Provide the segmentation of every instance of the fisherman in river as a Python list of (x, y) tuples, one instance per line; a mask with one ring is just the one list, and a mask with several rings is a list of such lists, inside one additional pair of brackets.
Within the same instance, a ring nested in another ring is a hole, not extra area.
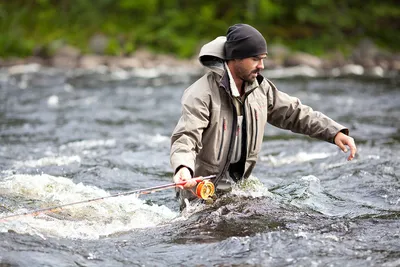
[(249, 177), (256, 163), (263, 139), (265, 126), (267, 122), (277, 127), (336, 144), (342, 151), (347, 152), (347, 147), (351, 150), (347, 160), (352, 160), (356, 152), (356, 147), (353, 138), (348, 136), (349, 130), (320, 112), (314, 110), (308, 106), (302, 104), (299, 99), (288, 95), (278, 90), (274, 84), (259, 73), (264, 67), (263, 61), (267, 56), (267, 44), (261, 33), (250, 25), (244, 24), (236, 24), (228, 28), (226, 36), (219, 37), (203, 46), (199, 55), (200, 62), (210, 71), (185, 90), (182, 99), (182, 114), (172, 134), (170, 158), (174, 174), (173, 180), (176, 184), (186, 181), (185, 187), (177, 191), (180, 201), (182, 210), (185, 206), (185, 198), (189, 201), (196, 198), (191, 189), (197, 184), (191, 177), (217, 174), (213, 181), (217, 189), (217, 193), (229, 190), (231, 184)]

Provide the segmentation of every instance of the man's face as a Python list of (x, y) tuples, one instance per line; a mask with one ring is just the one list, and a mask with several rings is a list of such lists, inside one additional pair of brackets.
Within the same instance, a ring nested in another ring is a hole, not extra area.
[(263, 61), (266, 57), (266, 53), (258, 56), (235, 60), (234, 69), (236, 76), (246, 82), (250, 83), (254, 82), (260, 71), (264, 69), (264, 65)]

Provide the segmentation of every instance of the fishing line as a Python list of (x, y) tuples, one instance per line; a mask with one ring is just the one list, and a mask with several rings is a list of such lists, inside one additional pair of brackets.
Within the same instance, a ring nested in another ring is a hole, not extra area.
[[(146, 194), (150, 194), (162, 190), (178, 187), (182, 187), (188, 182), (186, 181), (178, 183), (173, 183), (157, 186), (135, 190), (124, 192), (119, 193), (103, 197), (101, 197), (74, 202), (36, 210), (11, 215), (0, 218), (0, 222), (8, 219), (22, 216), (31, 215), (36, 216), (41, 213), (48, 212), (54, 212), (63, 209), (64, 207), (93, 202), (110, 198), (127, 195), (134, 194), (142, 195)], [(200, 198), (207, 199), (211, 198), (214, 194), (215, 189), (213, 183), (207, 180), (216, 178), (216, 175), (211, 175), (209, 176), (193, 178), (191, 179), (194, 180), (198, 183), (196, 190), (196, 195)]]

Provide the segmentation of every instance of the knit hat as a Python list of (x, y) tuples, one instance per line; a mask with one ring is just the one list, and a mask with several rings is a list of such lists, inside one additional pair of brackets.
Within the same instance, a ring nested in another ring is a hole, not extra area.
[(226, 60), (235, 59), (241, 59), (256, 56), (263, 54), (267, 54), (267, 45), (265, 40), (261, 33), (258, 30), (251, 26), (246, 24), (236, 24), (229, 27), (226, 35), (227, 39), (224, 47)]

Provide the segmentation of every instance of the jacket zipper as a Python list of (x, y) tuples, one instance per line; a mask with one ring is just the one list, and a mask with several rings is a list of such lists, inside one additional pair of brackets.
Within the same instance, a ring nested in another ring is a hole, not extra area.
[(254, 150), (256, 149), (258, 134), (258, 114), (256, 109), (254, 110), (255, 112), (255, 137), (253, 149)]
[(241, 144), (237, 141), (239, 141), (238, 137), (239, 139), (240, 128), (239, 124), (237, 127), (236, 136), (236, 147), (235, 160), (237, 160), (239, 152), (239, 146), (241, 146)]
[(222, 135), (221, 142), (218, 155), (218, 160), (220, 160), (222, 150), (224, 141), (225, 132), (227, 129), (226, 120), (224, 117), (223, 121), (222, 130)]

